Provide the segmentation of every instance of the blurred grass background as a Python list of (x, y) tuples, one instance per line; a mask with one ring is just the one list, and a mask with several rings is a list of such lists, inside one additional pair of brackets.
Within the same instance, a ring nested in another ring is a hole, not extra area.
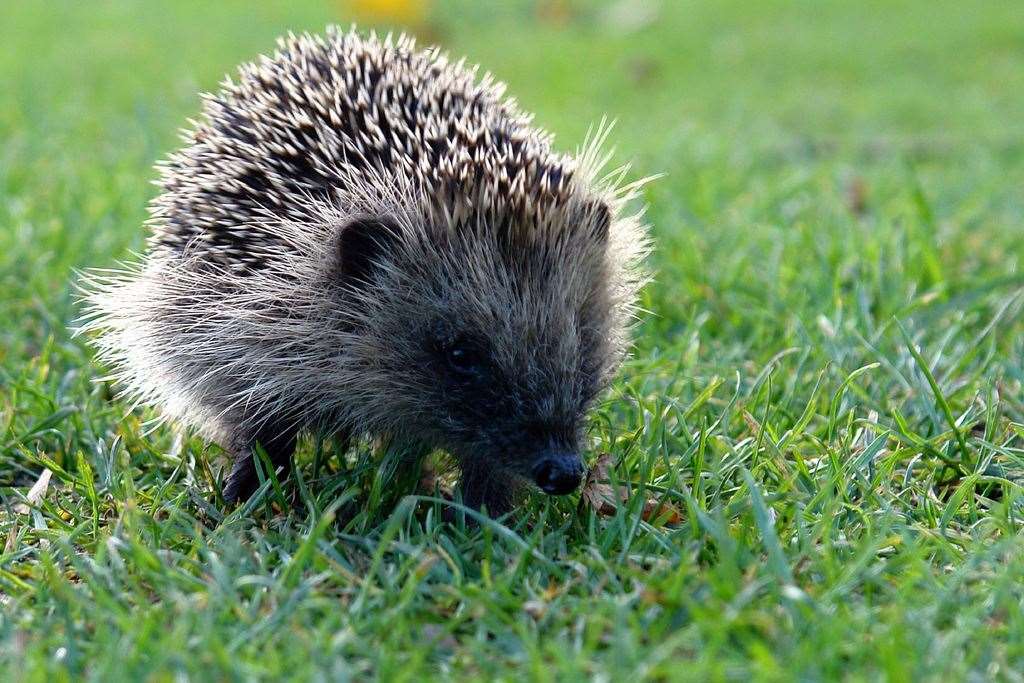
[[(0, 426), (0, 664), (17, 679), (240, 678), (452, 675), (695, 678), (1013, 678), (1024, 666), (1021, 517), (1024, 351), (1020, 313), (1024, 291), (1024, 5), (1018, 1), (623, 0), (204, 2), (3, 2), (0, 23)], [(107, 266), (141, 247), (153, 162), (176, 146), (175, 131), (199, 110), (199, 91), (210, 90), (240, 62), (272, 49), (276, 35), (353, 22), (383, 30), (403, 27), (495, 73), (567, 150), (605, 115), (618, 121), (611, 139), (636, 176), (665, 173), (647, 192), (657, 249), (636, 354), (609, 402), (595, 417), (595, 449), (614, 453), (617, 476), (637, 487), (638, 505), (652, 490), (686, 509), (680, 529), (650, 527), (632, 506), (610, 520), (574, 510), (572, 501), (531, 500), (511, 533), (450, 527), (401, 507), (368, 455), (348, 465), (336, 455), (293, 514), (274, 513), (268, 504), (222, 520), (211, 506), (202, 464), (217, 451), (193, 439), (176, 456), (167, 428), (147, 435), (138, 415), (111, 400), (84, 346), (65, 331), (75, 312), (69, 281), (74, 267)], [(46, 465), (56, 473), (50, 494), (29, 513), (13, 508)], [(334, 525), (324, 513), (337, 498), (361, 512)]]

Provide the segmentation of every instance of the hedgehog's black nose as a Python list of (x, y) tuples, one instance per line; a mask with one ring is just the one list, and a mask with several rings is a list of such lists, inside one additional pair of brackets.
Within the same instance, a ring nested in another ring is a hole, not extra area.
[(579, 455), (573, 452), (562, 452), (558, 451), (548, 453), (541, 457), (532, 470), (534, 481), (541, 490), (550, 495), (565, 495), (570, 493), (578, 487), (583, 476), (583, 465)]

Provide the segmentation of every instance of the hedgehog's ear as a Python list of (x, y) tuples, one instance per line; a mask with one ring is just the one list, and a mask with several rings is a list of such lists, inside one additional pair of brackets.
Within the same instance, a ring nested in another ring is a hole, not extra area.
[(337, 266), (340, 277), (347, 282), (365, 282), (369, 280), (375, 263), (381, 255), (389, 250), (389, 246), (399, 235), (399, 226), (393, 218), (388, 216), (357, 216), (342, 224), (336, 239)]

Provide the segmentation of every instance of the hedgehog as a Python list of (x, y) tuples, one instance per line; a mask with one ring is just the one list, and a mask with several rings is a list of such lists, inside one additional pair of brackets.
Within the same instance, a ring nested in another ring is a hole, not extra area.
[(122, 395), (222, 446), (231, 461), (222, 494), (228, 503), (243, 501), (260, 486), (254, 459), (260, 447), (276, 469), (287, 475), (297, 440), (304, 432), (337, 439), (378, 438), (447, 454), (458, 473), (463, 504), (496, 516), (508, 513), (531, 484), (551, 495), (571, 494), (583, 479), (587, 413), (608, 386), (629, 350), (649, 242), (641, 210), (629, 211), (643, 181), (624, 182), (628, 166), (604, 173), (610, 154), (600, 151), (611, 127), (601, 123), (573, 155), (553, 151), (553, 138), (504, 94), (505, 85), (435, 48), (419, 49), (408, 35), (382, 37), (331, 27), (322, 35), (289, 35), (279, 40), (275, 54), (244, 65), (213, 94), (204, 95), (202, 115), (182, 135), (185, 146), (157, 164), (159, 193), (151, 203), (145, 253), (113, 269), (85, 271), (81, 279), (86, 306), (77, 330), (88, 334)]

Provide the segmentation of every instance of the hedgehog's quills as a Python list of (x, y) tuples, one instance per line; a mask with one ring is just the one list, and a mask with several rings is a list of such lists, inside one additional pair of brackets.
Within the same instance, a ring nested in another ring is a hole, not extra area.
[(185, 136), (185, 147), (159, 166), (161, 194), (152, 202), (148, 251), (139, 264), (115, 271), (91, 271), (82, 278), (89, 306), (80, 328), (92, 333), (101, 358), (132, 401), (151, 405), (221, 443), (235, 458), (224, 492), (229, 501), (250, 496), (257, 481), (251, 456), (258, 441), (276, 465), (288, 466), (300, 430), (384, 436), (450, 452), (461, 466), (463, 499), (494, 514), (510, 510), (518, 481), (528, 478), (549, 494), (569, 493), (582, 476), (583, 427), (587, 408), (609, 381), (626, 351), (647, 240), (638, 215), (622, 215), (639, 184), (621, 186), (622, 170), (600, 178), (602, 131), (574, 157), (552, 152), (550, 137), (503, 95), (504, 86), (433, 49), (418, 52), (407, 36), (394, 42), (330, 29), (325, 37), (292, 36), (280, 41), (277, 53), (241, 67), (238, 79), (206, 98), (202, 117)]

